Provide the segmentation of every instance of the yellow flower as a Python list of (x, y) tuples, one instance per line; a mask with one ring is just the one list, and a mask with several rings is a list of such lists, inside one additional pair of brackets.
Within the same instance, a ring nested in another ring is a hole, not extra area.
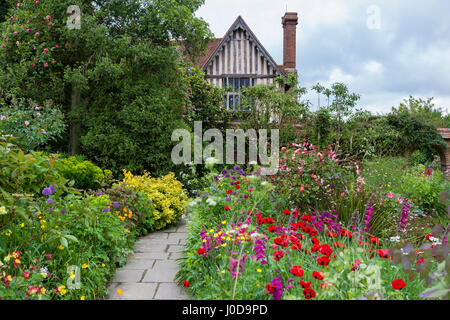
[(9, 237), (10, 235), (11, 237), (12, 232), (9, 230), (8, 229), (5, 233), (5, 235)]
[(88, 268), (90, 266), (87, 264), (83, 264), (81, 267), (84, 269)]
[(225, 272), (225, 270), (222, 270), (221, 273), (224, 274)]
[(259, 273), (263, 272), (262, 271), (262, 270), (258, 268), (257, 271)]
[(80, 300), (85, 300), (85, 296), (81, 296)]
[(118, 289), (117, 292), (118, 294), (122, 295), (125, 293), (120, 289)]
[(58, 290), (61, 295), (65, 295), (67, 292), (68, 291), (64, 288), (67, 288), (63, 285), (59, 287), (58, 286)]
[(257, 287), (260, 287), (260, 284), (256, 284)]
[(62, 245), (60, 245), (59, 248), (60, 250), (64, 250), (66, 248)]
[(103, 262), (101, 266), (104, 267), (105, 267), (105, 264)]
[(75, 274), (74, 270), (69, 274), (71, 275), (69, 275), (71, 279), (75, 278)]
[(228, 244), (226, 243), (224, 243), (220, 246), (224, 247)]
[(222, 223), (223, 225), (227, 223), (227, 220), (223, 220)]
[(23, 222), (22, 224), (21, 222), (20, 227), (23, 228), (25, 224)]

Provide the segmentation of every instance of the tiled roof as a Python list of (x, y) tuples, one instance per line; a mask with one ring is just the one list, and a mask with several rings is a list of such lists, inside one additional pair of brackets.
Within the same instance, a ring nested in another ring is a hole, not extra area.
[(207, 50), (205, 55), (199, 58), (199, 63), (198, 63), (200, 68), (203, 68), (205, 64), (213, 54), (223, 39), (224, 38), (216, 38), (216, 39), (208, 43)]

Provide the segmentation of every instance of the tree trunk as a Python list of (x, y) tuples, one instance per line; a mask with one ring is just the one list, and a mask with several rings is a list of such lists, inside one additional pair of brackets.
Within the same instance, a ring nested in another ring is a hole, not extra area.
[(71, 118), (70, 123), (69, 144), (69, 148), (68, 152), (70, 156), (79, 154), (80, 150), (81, 123), (79, 119), (81, 111), (81, 90), (74, 85), (72, 85), (71, 100)]

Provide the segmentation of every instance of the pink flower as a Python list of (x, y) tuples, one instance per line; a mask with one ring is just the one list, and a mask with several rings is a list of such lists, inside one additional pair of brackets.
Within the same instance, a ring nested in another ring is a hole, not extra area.
[(38, 117), (42, 116), (41, 115), (39, 112), (35, 115)]
[(24, 124), (27, 126), (30, 124), (29, 121), (25, 121)]
[(392, 192), (391, 192), (387, 194), (387, 196), (390, 200), (391, 199), (394, 197), (394, 193)]
[(48, 49), (46, 47), (44, 50), (44, 53), (48, 53)]
[(44, 62), (44, 68), (48, 67), (48, 63), (46, 62)]
[(48, 20), (52, 17), (49, 15), (47, 15), (46, 18)]
[(39, 32), (36, 32), (35, 35), (37, 37), (39, 37), (40, 33), (39, 35)]

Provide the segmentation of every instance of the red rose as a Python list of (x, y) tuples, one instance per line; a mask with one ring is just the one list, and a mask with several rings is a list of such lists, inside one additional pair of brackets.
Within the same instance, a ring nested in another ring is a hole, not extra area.
[(404, 288), (405, 286), (406, 288), (406, 283), (402, 280), (404, 279), (396, 279), (392, 281), (392, 287), (396, 290), (400, 290)]

